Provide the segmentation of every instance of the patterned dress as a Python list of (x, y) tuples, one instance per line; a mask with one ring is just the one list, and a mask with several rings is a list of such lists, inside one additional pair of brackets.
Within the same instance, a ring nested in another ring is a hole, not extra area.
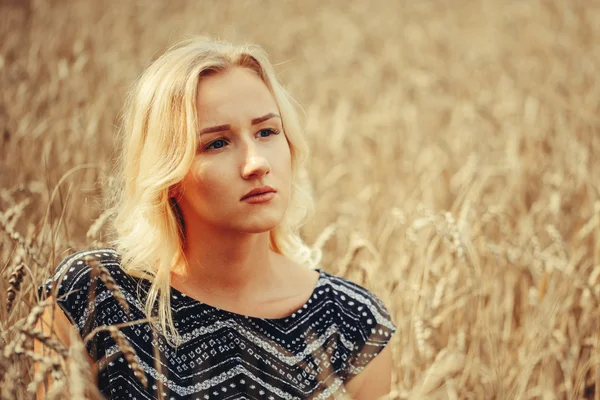
[[(147, 322), (127, 326), (120, 329), (136, 351), (138, 360), (148, 380), (146, 389), (135, 376), (118, 345), (106, 330), (99, 331), (86, 345), (89, 354), (98, 364), (98, 386), (106, 399), (270, 399), (326, 399), (345, 392), (344, 383), (361, 371), (389, 342), (396, 328), (384, 304), (371, 292), (355, 283), (317, 268), (320, 274), (311, 296), (304, 305), (287, 317), (272, 319), (247, 316), (223, 310), (187, 296), (171, 287), (171, 305), (174, 324), (184, 340), (178, 347), (171, 347), (165, 339), (165, 333), (159, 328), (153, 330)], [(119, 255), (112, 247), (78, 252), (62, 260), (53, 276), (38, 288), (40, 294), (50, 294), (53, 287), (57, 287), (58, 303), (83, 338), (97, 327), (144, 319), (144, 300), (150, 285), (149, 281), (128, 275), (121, 267)], [(82, 258), (87, 255), (95, 256), (109, 272), (121, 289), (129, 306), (128, 313)], [(91, 294), (95, 301), (87, 301)]]

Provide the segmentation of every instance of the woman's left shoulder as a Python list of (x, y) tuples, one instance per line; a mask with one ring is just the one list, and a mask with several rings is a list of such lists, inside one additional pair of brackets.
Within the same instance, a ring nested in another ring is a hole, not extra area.
[(366, 325), (381, 325), (390, 330), (395, 330), (396, 326), (392, 319), (388, 308), (381, 298), (368, 288), (349, 279), (327, 272), (323, 270), (326, 283), (331, 287), (331, 296), (341, 309), (350, 313), (355, 316)]
[(340, 337), (342, 344), (348, 349), (348, 357), (346, 361), (345, 372), (346, 379), (358, 374), (390, 341), (397, 329), (396, 324), (393, 320), (389, 309), (379, 296), (365, 286), (346, 278), (323, 271), (324, 277), (323, 290), (329, 292), (328, 298), (334, 303), (336, 322), (340, 330)]

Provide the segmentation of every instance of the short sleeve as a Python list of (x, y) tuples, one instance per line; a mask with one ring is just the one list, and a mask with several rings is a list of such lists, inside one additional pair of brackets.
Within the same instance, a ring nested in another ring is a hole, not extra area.
[[(53, 296), (56, 300), (57, 304), (62, 310), (83, 339), (98, 326), (96, 315), (96, 297), (98, 290), (98, 278), (92, 274), (92, 270), (83, 260), (87, 253), (77, 252), (63, 259), (58, 265), (53, 276), (47, 279), (43, 284), (38, 287), (38, 293), (41, 299)], [(86, 345), (91, 358), (97, 361), (97, 339), (92, 339)]]
[(386, 306), (375, 294), (364, 288), (356, 285), (353, 297), (354, 301), (353, 308), (356, 313), (356, 325), (352, 326), (352, 330), (353, 345), (348, 358), (345, 372), (346, 380), (350, 379), (362, 371), (368, 364), (372, 360), (383, 350), (390, 341), (397, 329)]

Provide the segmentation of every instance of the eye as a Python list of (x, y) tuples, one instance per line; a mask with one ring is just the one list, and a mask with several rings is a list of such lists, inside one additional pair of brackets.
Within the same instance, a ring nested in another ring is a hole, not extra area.
[[(273, 135), (271, 134), (276, 135), (280, 133), (279, 130), (278, 130), (270, 128), (266, 129), (263, 129), (259, 131), (260, 137), (267, 137)], [(267, 133), (267, 135), (264, 134)]]
[(219, 149), (226, 146), (225, 145), (228, 143), (223, 139), (217, 139), (205, 147), (204, 149), (207, 150), (215, 149)]

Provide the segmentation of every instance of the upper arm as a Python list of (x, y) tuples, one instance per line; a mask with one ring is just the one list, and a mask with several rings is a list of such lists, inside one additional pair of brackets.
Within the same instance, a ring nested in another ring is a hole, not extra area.
[[(99, 291), (98, 277), (92, 273), (92, 268), (86, 264), (83, 258), (78, 252), (62, 261), (57, 267), (53, 276), (49, 277), (38, 289), (39, 298), (54, 300), (54, 306), (45, 308), (43, 317), (46, 327), (51, 329), (63, 342), (68, 343), (71, 332), (74, 328), (79, 337), (84, 338), (100, 325), (96, 311), (96, 300), (103, 289)], [(99, 359), (95, 340), (90, 340), (86, 346), (89, 353), (94, 359)]]
[[(38, 287), (38, 294), (41, 299), (47, 299), (51, 304), (45, 307), (43, 312), (36, 324), (35, 328), (61, 343), (68, 350), (71, 345), (72, 334), (82, 339), (98, 326), (95, 310), (96, 284), (97, 278), (91, 275), (92, 270), (84, 261), (81, 253), (76, 253), (67, 257), (60, 262), (53, 273), (43, 284)], [(94, 360), (98, 359), (96, 338), (95, 337), (86, 344), (85, 358), (89, 361), (93, 379), (97, 379), (96, 373), (97, 371)], [(40, 340), (34, 339), (34, 352), (44, 357), (65, 358), (69, 355), (56, 353), (50, 346), (43, 344)], [(44, 398), (44, 385), (40, 385), (37, 389), (36, 394), (37, 398)], [(36, 362), (34, 367), (37, 373), (42, 365)], [(47, 376), (46, 383), (50, 385), (50, 376)], [(64, 373), (69, 374), (68, 369)]]
[(348, 393), (353, 400), (365, 400), (378, 399), (383, 396), (389, 394), (391, 390), (392, 372), (393, 365), (392, 360), (391, 345), (388, 343), (381, 351), (378, 355), (373, 358), (365, 367), (362, 371), (348, 381), (345, 386)]
[(391, 389), (392, 373), (393, 366), (390, 343), (397, 329), (389, 311), (385, 304), (376, 295), (365, 288), (355, 284), (351, 284), (339, 291), (339, 299), (345, 307), (343, 314), (347, 321), (341, 321), (343, 339), (341, 341), (342, 346), (346, 349), (345, 364), (341, 373), (342, 380), (346, 390), (351, 397), (358, 400), (377, 399), (389, 393)]
[[(76, 329), (71, 323), (59, 306), (55, 303), (51, 306), (46, 307), (34, 328), (48, 335), (62, 343), (67, 350), (70, 346), (70, 336), (72, 333), (79, 334)], [(55, 357), (59, 355), (55, 351), (38, 340), (34, 340), (34, 353), (44, 357)], [(43, 384), (37, 387), (36, 394), (36, 399), (43, 399), (50, 384), (49, 376), (45, 382), (46, 389)], [(96, 377), (97, 366), (86, 351), (86, 357), (90, 365), (93, 377)], [(34, 369), (37, 373), (40, 368), (39, 362), (34, 362)], [(47, 298), (52, 302), (53, 297)]]
[[(64, 313), (54, 301), (54, 299), (51, 295), (47, 300), (54, 305), (46, 307), (43, 313), (36, 324), (35, 328), (40, 330), (45, 333), (50, 335), (55, 334), (60, 341), (68, 348), (70, 343), (69, 335), (71, 330), (74, 328)], [(35, 341), (35, 344), (41, 346), (41, 342)]]

